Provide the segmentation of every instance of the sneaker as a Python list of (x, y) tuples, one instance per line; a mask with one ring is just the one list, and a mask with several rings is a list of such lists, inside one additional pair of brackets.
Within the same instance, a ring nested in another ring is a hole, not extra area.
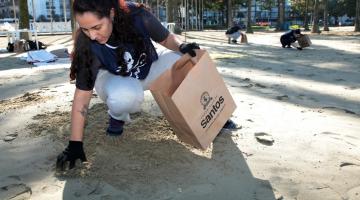
[(117, 120), (113, 118), (110, 115), (109, 124), (109, 125), (107, 129), (107, 135), (112, 136), (119, 136), (123, 133), (123, 129), (124, 121), (120, 120)]
[(223, 127), (223, 129), (238, 129), (238, 127), (236, 123), (230, 119), (229, 118)]
[(237, 43), (237, 40), (233, 39), (235, 40), (232, 40), (233, 43)]
[(302, 48), (301, 47), (297, 47), (298, 50), (302, 50)]

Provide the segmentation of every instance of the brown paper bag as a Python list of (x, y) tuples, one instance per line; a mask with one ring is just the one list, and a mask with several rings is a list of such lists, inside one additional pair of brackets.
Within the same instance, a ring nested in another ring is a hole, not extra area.
[(300, 46), (302, 48), (308, 47), (312, 44), (310, 39), (308, 35), (304, 34), (302, 35), (298, 38), (297, 39)]
[(178, 138), (181, 140), (198, 148), (205, 149), (209, 146), (234, 111), (236, 107), (235, 103), (209, 55), (205, 50), (197, 50), (197, 56), (193, 58), (186, 54), (179, 59), (171, 68), (166, 71), (157, 79), (151, 83), (150, 88), (152, 94), (166, 118), (169, 122)]
[(14, 43), (14, 52), (18, 53), (22, 53), (25, 52), (24, 45), (25, 45), (24, 40), (16, 40)]

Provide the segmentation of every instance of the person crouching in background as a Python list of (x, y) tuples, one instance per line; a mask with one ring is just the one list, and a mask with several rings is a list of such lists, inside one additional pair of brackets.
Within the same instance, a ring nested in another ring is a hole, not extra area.
[(298, 50), (302, 50), (302, 48), (296, 43), (297, 39), (298, 38), (302, 35), (300, 29), (296, 29), (294, 30), (290, 30), (286, 32), (282, 35), (281, 34), (280, 41), (281, 43), (283, 48), (287, 47), (288, 48), (293, 48), (290, 46), (293, 46), (297, 48)]
[(229, 44), (231, 39), (232, 44), (233, 43), (237, 43), (237, 39), (241, 36), (240, 44), (241, 43), (247, 43), (247, 38), (246, 34), (241, 32), (240, 30), (241, 28), (239, 26), (235, 25), (228, 29), (225, 33), (226, 37), (229, 38)]

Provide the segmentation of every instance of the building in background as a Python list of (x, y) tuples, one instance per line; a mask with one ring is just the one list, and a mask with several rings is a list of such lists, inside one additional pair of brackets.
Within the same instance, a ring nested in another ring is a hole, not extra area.
[[(38, 21), (64, 21), (66, 17), (66, 21), (70, 20), (70, 0), (28, 0), (28, 7), (30, 19), (33, 19), (33, 4), (34, 2), (35, 14), (35, 19)], [(14, 19), (14, 8), (16, 11), (16, 18), (20, 17), (19, 16), (19, 10), (18, 6), (19, 4), (19, 0), (0, 0), (0, 19)]]
[(14, 0), (15, 6), (13, 6), (13, 0), (0, 0), (0, 19), (5, 19), (3, 18), (9, 19), (13, 19), (14, 17), (14, 8), (16, 11), (17, 17), (18, 15), (19, 10), (17, 4), (18, 6), (18, 0)]
[(31, 0), (33, 1), (28, 1), (29, 11), (30, 15), (31, 14), (33, 13), (32, 8), (32, 2), (34, 2), (34, 6), (35, 10), (36, 20), (41, 22), (42, 21), (63, 21), (66, 19), (67, 21), (70, 20), (70, 0)]

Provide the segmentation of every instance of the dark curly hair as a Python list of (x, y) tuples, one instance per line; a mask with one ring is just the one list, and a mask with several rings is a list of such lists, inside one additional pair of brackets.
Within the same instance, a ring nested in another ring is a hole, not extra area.
[[(91, 12), (98, 16), (100, 19), (104, 17), (110, 18), (110, 12), (112, 8), (114, 8), (115, 14), (113, 21), (113, 30), (112, 35), (119, 44), (124, 43), (130, 43), (134, 44), (135, 50), (135, 54), (139, 55), (141, 49), (145, 49), (145, 45), (143, 36), (137, 32), (133, 25), (129, 7), (127, 5), (124, 0), (102, 0), (100, 4), (98, 0), (75, 0), (73, 3), (73, 11), (74, 15), (78, 14), (82, 14), (86, 12)], [(90, 68), (94, 60), (93, 57), (94, 56), (91, 50), (91, 39), (84, 34), (79, 28), (76, 32), (74, 42), (74, 49), (72, 53), (72, 61), (70, 71), (70, 79), (72, 80), (76, 79), (76, 75), (79, 68), (85, 66), (88, 86), (94, 81)], [(120, 74), (124, 76), (128, 75), (126, 71), (126, 63), (123, 58), (125, 50), (121, 45), (116, 49), (117, 63), (120, 68)], [(136, 8), (143, 8), (144, 4), (136, 4)]]

